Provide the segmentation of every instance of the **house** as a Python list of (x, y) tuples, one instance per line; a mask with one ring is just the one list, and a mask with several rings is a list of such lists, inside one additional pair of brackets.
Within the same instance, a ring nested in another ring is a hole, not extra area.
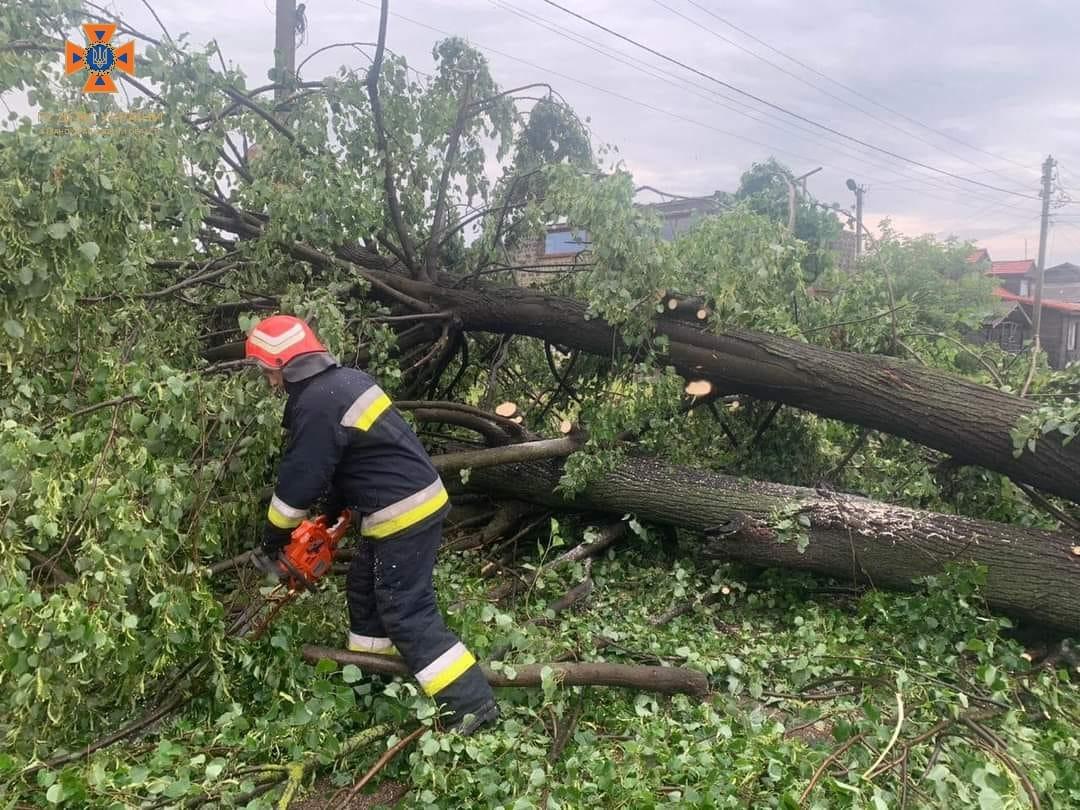
[[(1000, 285), (994, 291), (995, 296), (1008, 305), (1007, 310), (984, 320), (981, 332), (971, 336), (976, 343), (995, 342), (1005, 351), (1019, 353), (1032, 338), (1035, 285), (1037, 280), (1037, 266), (1034, 260), (993, 261), (985, 248), (967, 256), (968, 263), (986, 265), (986, 274), (997, 279)], [(1080, 328), (1080, 266), (1067, 262), (1045, 269), (1041, 310), (1040, 344), (1052, 368), (1061, 369), (1070, 363), (1080, 361), (1080, 347), (1078, 343)]]
[[(1047, 354), (1050, 367), (1056, 369), (1062, 369), (1070, 363), (1080, 361), (1080, 348), (1078, 348), (1078, 334), (1080, 330), (1080, 302), (1070, 302), (1044, 297), (1041, 304), (1040, 345)], [(1030, 334), (1034, 302), (1032, 298), (1016, 295), (1002, 288), (993, 291), (998, 298), (1016, 305), (1009, 312), (1010, 317), (1018, 307), (1022, 312), (1027, 324), (1027, 333)], [(1023, 322), (1017, 316), (1012, 318), (1023, 334)], [(1007, 349), (1005, 344), (1001, 344), (1003, 349), (1016, 351), (1020, 349)]]
[[(1033, 260), (991, 262), (988, 274), (999, 279), (1003, 287), (1013, 294), (1023, 297), (1033, 295), (1037, 277), (1037, 266)], [(1080, 301), (1080, 266), (1067, 262), (1045, 269), (1043, 298)]]
[(1016, 261), (991, 261), (990, 268), (987, 274), (996, 278), (1006, 290), (1016, 295), (1027, 296), (1031, 294), (1030, 288), (1033, 288), (1036, 270), (1036, 263), (1032, 260), (1020, 260)]
[(1022, 351), (1025, 343), (1032, 336), (1032, 320), (1024, 306), (1014, 301), (1003, 314), (992, 316), (983, 321), (981, 333), (972, 334), (970, 338), (973, 343), (982, 344), (989, 342), (996, 343), (1004, 351), (1016, 354)]
[[(561, 272), (570, 270), (578, 261), (578, 256), (590, 247), (589, 234), (568, 224), (549, 225), (545, 233), (521, 247), (514, 253), (514, 262), (520, 268), (514, 271), (516, 282), (522, 286), (540, 286)], [(657, 213), (661, 220), (661, 239), (673, 241), (704, 217), (719, 213), (729, 205), (729, 195), (718, 190), (712, 195), (701, 197), (680, 197), (656, 203), (634, 205)]]

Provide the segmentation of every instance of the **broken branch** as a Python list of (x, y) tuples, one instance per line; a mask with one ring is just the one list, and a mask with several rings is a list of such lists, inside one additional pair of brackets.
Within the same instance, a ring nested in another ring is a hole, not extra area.
[[(675, 667), (636, 666), (601, 662), (533, 664), (514, 667), (514, 676), (482, 667), (485, 677), (492, 686), (498, 688), (536, 687), (542, 686), (542, 671), (549, 667), (564, 686), (607, 686), (670, 694), (682, 693), (702, 698), (710, 692), (706, 675), (699, 671)], [(364, 671), (382, 675), (407, 676), (412, 675), (404, 661), (397, 657), (354, 652), (305, 644), (303, 651), (304, 659), (312, 663), (326, 659), (341, 664), (352, 664)]]

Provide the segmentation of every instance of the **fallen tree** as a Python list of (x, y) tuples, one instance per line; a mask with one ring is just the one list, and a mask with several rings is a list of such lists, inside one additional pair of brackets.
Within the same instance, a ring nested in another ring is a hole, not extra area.
[[(950, 454), (958, 464), (983, 466), (1057, 496), (1080, 502), (1080, 442), (1064, 443), (1058, 433), (1042, 437), (1034, 451), (1015, 456), (1012, 431), (1035, 406), (1031, 401), (942, 371), (888, 357), (836, 351), (786, 337), (745, 330), (726, 329), (717, 333), (666, 316), (655, 320), (655, 334), (668, 340), (667, 354), (659, 359), (672, 365), (688, 379), (707, 379), (726, 393), (746, 394), (889, 433)], [(600, 356), (636, 351), (626, 345), (619, 330), (600, 318), (588, 317), (588, 306), (579, 300), (526, 288), (488, 285), (470, 288), (462, 285), (462, 279), (444, 275), (437, 283), (413, 279), (388, 269), (395, 265), (377, 254), (350, 245), (339, 249), (335, 258), (302, 244), (289, 247), (294, 257), (325, 267), (345, 258), (378, 286), (362, 292), (398, 305), (411, 300), (416, 312), (440, 312), (464, 331), (526, 336)], [(258, 238), (259, 227), (217, 214), (209, 222), (246, 238)], [(225, 353), (219, 348), (207, 357), (240, 356), (243, 343), (235, 343)]]
[(640, 520), (695, 530), (703, 539), (697, 553), (762, 565), (811, 571), (874, 586), (909, 589), (917, 578), (941, 573), (949, 563), (976, 563), (987, 570), (984, 594), (990, 606), (1025, 620), (1073, 632), (1080, 630), (1080, 545), (1063, 534), (899, 507), (828, 491), (757, 482), (640, 458), (624, 459), (570, 501), (554, 492), (561, 475), (562, 463), (550, 460), (475, 470), (469, 478), (469, 487), (555, 507), (637, 515)]
[[(725, 330), (716, 334), (664, 317), (655, 322), (656, 333), (670, 340), (666, 359), (689, 379), (708, 379), (725, 392), (741, 393), (798, 407), (818, 414), (890, 433), (948, 453), (959, 463), (982, 466), (1073, 501), (1080, 501), (1080, 442), (1062, 444), (1060, 436), (1045, 436), (1035, 451), (1015, 456), (1011, 431), (1035, 405), (1016, 396), (937, 370), (886, 357), (834, 351), (788, 338), (743, 330)], [(450, 282), (441, 284), (416, 281), (385, 271), (371, 270), (372, 274), (387, 285), (452, 313), (465, 330), (530, 336), (602, 356), (627, 349), (617, 329), (598, 318), (588, 318), (584, 302), (529, 289), (490, 286), (467, 290)]]

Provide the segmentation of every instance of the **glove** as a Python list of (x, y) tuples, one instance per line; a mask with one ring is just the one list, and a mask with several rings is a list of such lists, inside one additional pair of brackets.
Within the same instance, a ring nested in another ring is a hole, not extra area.
[(271, 576), (275, 579), (279, 579), (281, 574), (280, 553), (276, 553), (269, 557), (261, 547), (254, 550), (251, 555), (251, 563), (258, 569), (265, 574)]
[(264, 573), (277, 578), (281, 575), (281, 569), (280, 560), (282, 551), (288, 543), (291, 537), (291, 530), (277, 527), (268, 522), (264, 528), (262, 540), (259, 547), (252, 552), (251, 559), (253, 564)]
[(328, 526), (334, 526), (338, 521), (342, 513), (347, 508), (343, 498), (339, 492), (334, 490), (325, 498), (323, 513), (326, 518)]
[(264, 528), (261, 545), (261, 550), (267, 557), (276, 558), (287, 545), (290, 541), (292, 533), (291, 529), (277, 527), (268, 521)]

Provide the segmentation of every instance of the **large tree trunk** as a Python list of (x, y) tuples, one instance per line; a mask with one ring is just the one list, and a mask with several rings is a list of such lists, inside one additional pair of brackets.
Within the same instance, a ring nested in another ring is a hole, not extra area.
[[(473, 471), (468, 486), (552, 506), (587, 509), (622, 514), (631, 512), (646, 521), (689, 528), (703, 533), (702, 552), (762, 565), (808, 570), (878, 586), (910, 588), (914, 578), (940, 573), (947, 563), (974, 562), (986, 567), (988, 574), (984, 595), (995, 609), (1044, 625), (1072, 631), (1080, 631), (1080, 549), (1065, 535), (955, 516), (897, 507), (843, 494), (757, 482), (638, 458), (623, 460), (614, 471), (595, 482), (570, 503), (553, 492), (561, 474), (561, 462), (548, 460)], [(801, 553), (790, 530), (778, 533), (776, 524), (785, 519), (808, 534), (809, 543)]]
[[(715, 335), (680, 322), (660, 318), (655, 329), (670, 340), (669, 360), (685, 377), (709, 379), (726, 392), (744, 393), (882, 431), (949, 453), (960, 463), (977, 465), (1003, 473), (1015, 480), (1080, 503), (1080, 440), (1063, 447), (1057, 434), (1040, 439), (1036, 452), (1014, 457), (1010, 431), (1033, 406), (1029, 401), (942, 372), (884, 357), (832, 351), (788, 338), (732, 329)], [(585, 319), (586, 307), (581, 301), (514, 287), (490, 287), (474, 290), (411, 281), (387, 272), (372, 271), (375, 276), (413, 296), (453, 311), (464, 329), (535, 337), (602, 356), (625, 350), (617, 331), (601, 319)]]
[[(669, 361), (688, 378), (707, 378), (727, 392), (747, 394), (890, 433), (950, 454), (956, 461), (998, 471), (1020, 482), (1080, 503), (1080, 441), (1064, 446), (1058, 433), (1041, 438), (1036, 452), (1014, 457), (1011, 430), (1034, 406), (1028, 401), (945, 373), (883, 357), (832, 351), (788, 338), (741, 330), (711, 334), (674, 319), (658, 318), (655, 331), (669, 339)], [(534, 336), (555, 344), (603, 356), (626, 351), (618, 331), (602, 319), (587, 319), (584, 302), (524, 288), (483, 286), (475, 290), (457, 286), (458, 280), (445, 275), (441, 284), (409, 279), (392, 270), (393, 262), (359, 245), (344, 245), (337, 250), (337, 257), (353, 263), (373, 286), (370, 294), (400, 304), (405, 297), (416, 306), (453, 311), (455, 322), (465, 330)], [(206, 223), (252, 239), (260, 234), (260, 228), (229, 216), (207, 216)], [(318, 265), (333, 261), (330, 256), (298, 242), (289, 247), (295, 258)]]

